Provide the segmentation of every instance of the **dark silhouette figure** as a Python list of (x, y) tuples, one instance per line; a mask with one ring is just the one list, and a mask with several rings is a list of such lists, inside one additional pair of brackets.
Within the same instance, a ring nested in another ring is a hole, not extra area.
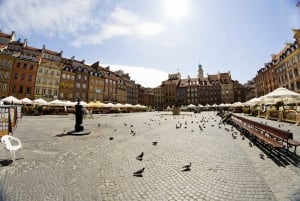
[(76, 106), (75, 104), (75, 113), (76, 121), (75, 128), (75, 132), (80, 132), (84, 130), (83, 123), (82, 124), (83, 116), (83, 112), (82, 105), (80, 105), (80, 98), (78, 98), (78, 102)]

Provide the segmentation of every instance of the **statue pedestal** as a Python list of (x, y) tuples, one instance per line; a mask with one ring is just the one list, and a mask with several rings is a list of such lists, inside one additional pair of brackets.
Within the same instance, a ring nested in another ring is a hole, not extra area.
[(85, 135), (90, 134), (90, 131), (86, 130), (84, 130), (83, 121), (82, 122), (83, 118), (84, 112), (83, 113), (82, 105), (80, 105), (80, 99), (78, 99), (78, 102), (76, 106), (75, 104), (75, 118), (76, 116), (75, 123), (75, 130), (73, 131), (68, 132), (69, 135)]

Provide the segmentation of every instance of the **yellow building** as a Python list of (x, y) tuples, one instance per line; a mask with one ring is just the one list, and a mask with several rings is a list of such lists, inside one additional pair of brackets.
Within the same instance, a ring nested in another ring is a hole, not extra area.
[(42, 50), (42, 56), (40, 60), (37, 75), (35, 89), (35, 99), (40, 98), (42, 98), (48, 101), (58, 98), (61, 73), (62, 64), (61, 61), (62, 52), (56, 52), (49, 50), (45, 49), (45, 45)]
[(103, 102), (104, 90), (104, 77), (100, 70), (99, 62), (95, 62), (97, 63), (92, 64), (89, 70), (89, 83), (88, 102), (93, 101), (98, 101)]
[(9, 96), (10, 83), (13, 66), (15, 58), (9, 54), (8, 55), (7, 51), (3, 51), (1, 52), (0, 53), (0, 98), (6, 97)]

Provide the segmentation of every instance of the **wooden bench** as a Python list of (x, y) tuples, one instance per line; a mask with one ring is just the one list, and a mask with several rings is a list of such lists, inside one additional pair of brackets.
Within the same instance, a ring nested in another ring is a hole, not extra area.
[(284, 144), (269, 136), (264, 134), (264, 132), (259, 129), (255, 126), (252, 125), (247, 122), (243, 122), (242, 120), (238, 120), (237, 118), (233, 117), (232, 120), (233, 123), (241, 129), (244, 134), (245, 132), (245, 131), (251, 135), (252, 136), (258, 139), (262, 142), (269, 145), (273, 148), (279, 149), (280, 148), (284, 148)]
[[(275, 141), (279, 142), (283, 145), (284, 143), (287, 147), (287, 153), (288, 151), (288, 147), (290, 146), (294, 146), (294, 153), (296, 153), (296, 149), (300, 144), (300, 142), (293, 139), (293, 135), (291, 132), (274, 127), (260, 123), (256, 121), (251, 120), (240, 116), (234, 115), (233, 116), (233, 117), (240, 120), (245, 123), (253, 126), (261, 132), (266, 136), (270, 138), (275, 140)], [(272, 142), (268, 143), (272, 146), (273, 146)], [(252, 132), (254, 132), (253, 129)], [(273, 145), (276, 146), (276, 144)]]

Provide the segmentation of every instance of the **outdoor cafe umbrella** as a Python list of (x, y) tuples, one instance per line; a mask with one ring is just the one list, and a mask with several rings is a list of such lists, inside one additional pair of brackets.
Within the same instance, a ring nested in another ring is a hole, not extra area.
[(189, 108), (196, 108), (196, 105), (192, 104), (190, 104), (186, 107)]
[(271, 102), (273, 101), (274, 103), (281, 102), (281, 101), (286, 104), (288, 100), (290, 103), (294, 98), (295, 100), (300, 98), (300, 94), (282, 87), (280, 87), (271, 92), (267, 94), (262, 97), (262, 101), (265, 103), (268, 103), (270, 100)]
[(22, 104), (32, 104), (33, 101), (30, 99), (26, 97), (22, 99), (21, 100)]
[(255, 98), (253, 98), (251, 99), (246, 102), (245, 103), (244, 105), (252, 106), (256, 105), (260, 105), (262, 102), (262, 97), (257, 98), (256, 96)]
[(66, 105), (65, 102), (57, 99), (54, 100), (49, 102), (49, 105), (52, 106), (65, 106)]
[(104, 106), (104, 104), (99, 101), (93, 102), (95, 101), (92, 101), (88, 103), (88, 107), (95, 108), (99, 108)]
[(13, 96), (9, 96), (7, 97), (2, 99), (1, 101), (5, 102), (3, 103), (16, 104), (22, 104), (21, 100), (20, 100)]
[(40, 105), (48, 105), (48, 102), (41, 98), (33, 100), (33, 104)]

